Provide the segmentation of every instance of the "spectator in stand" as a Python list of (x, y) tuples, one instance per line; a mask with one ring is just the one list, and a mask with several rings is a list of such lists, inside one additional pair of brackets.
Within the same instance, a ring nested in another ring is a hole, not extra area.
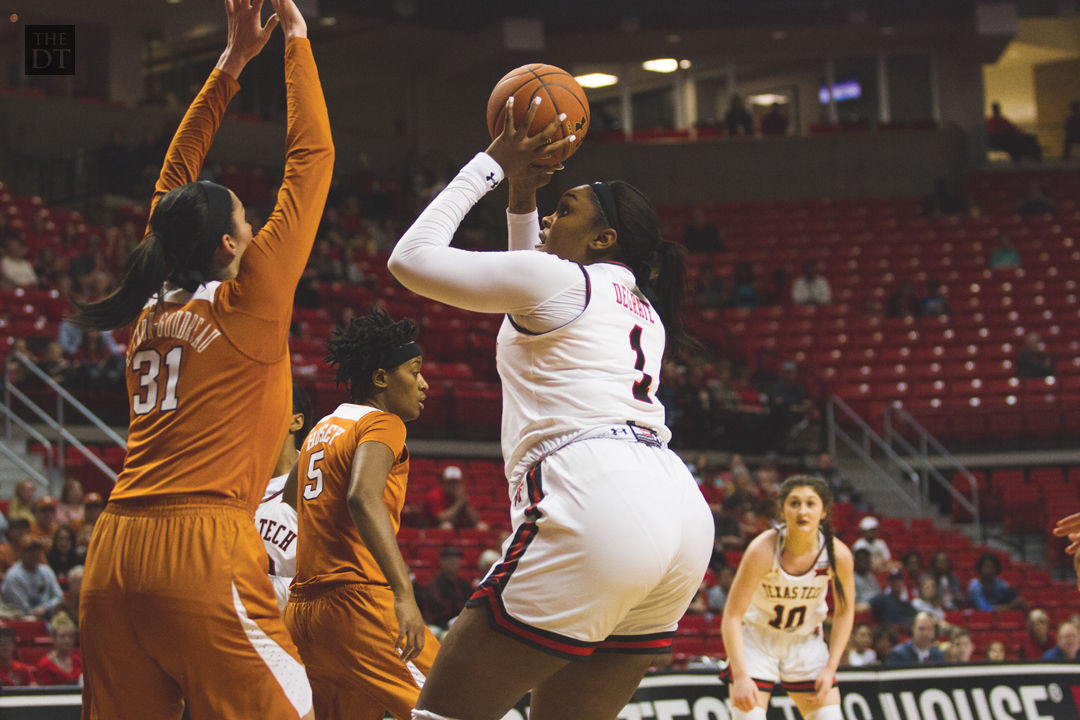
[(722, 506), (713, 509), (715, 532), (713, 559), (710, 563), (710, 567), (718, 572), (726, 563), (726, 552), (741, 552), (745, 547), (738, 520), (738, 512), (735, 507), (727, 508)]
[(95, 526), (98, 518), (104, 509), (105, 503), (101, 495), (96, 492), (91, 492), (86, 495), (84, 506), (84, 518), (83, 525), (79, 533), (78, 542), (81, 547), (88, 547)]
[(1044, 610), (1036, 608), (1030, 611), (1027, 618), (1027, 637), (1020, 647), (1019, 654), (1021, 658), (1034, 659), (1040, 658), (1057, 644), (1050, 628), (1050, 618)]
[(1055, 374), (1055, 357), (1047, 352), (1040, 336), (1036, 333), (1029, 333), (1025, 338), (1024, 347), (1017, 357), (1016, 369), (1018, 377), (1037, 378), (1044, 378)]
[(882, 589), (871, 569), (871, 553), (869, 548), (862, 547), (853, 552), (855, 592), (855, 609), (857, 613), (870, 611), (870, 600), (881, 593)]
[(999, 237), (998, 243), (992, 252), (989, 259), (989, 266), (991, 270), (1002, 269), (1015, 269), (1021, 267), (1021, 259), (1018, 251), (1012, 241), (1011, 237), (1008, 233), (1002, 232)]
[(79, 611), (79, 602), (84, 569), (83, 565), (78, 565), (71, 568), (68, 572), (67, 577), (68, 583), (64, 593), (64, 598), (55, 610), (57, 614), (63, 613), (69, 616), (76, 625), (78, 625)]
[(970, 581), (968, 588), (968, 598), (975, 609), (984, 611), (997, 610), (1024, 610), (1027, 604), (1016, 590), (999, 577), (1002, 567), (1000, 559), (992, 553), (983, 553), (976, 563), (977, 576)]
[(693, 223), (687, 227), (683, 235), (683, 243), (688, 252), (699, 252), (706, 253), (723, 251), (723, 245), (720, 240), (718, 230), (715, 225), (707, 221), (704, 210), (698, 206), (693, 212)]
[(57, 512), (57, 502), (50, 496), (44, 496), (35, 503), (34, 512), (35, 519), (30, 528), (30, 535), (39, 538), (46, 547), (50, 546), (54, 534), (59, 526), (56, 520)]
[(950, 632), (950, 640), (952, 652), (954, 656), (950, 661), (960, 664), (965, 664), (972, 661), (974, 652), (974, 643), (971, 635), (969, 631), (960, 627), (953, 627)]
[(1056, 210), (1055, 203), (1046, 193), (1037, 179), (1031, 178), (1024, 193), (1018, 200), (1015, 213), (1022, 215), (1041, 215), (1054, 214)]
[(992, 662), (1004, 662), (1007, 658), (1006, 649), (1004, 643), (999, 640), (995, 640), (988, 644), (986, 652), (986, 660)]
[(1070, 111), (1064, 122), (1064, 127), (1065, 133), (1063, 155), (1063, 160), (1069, 160), (1071, 153), (1071, 146), (1076, 143), (1080, 143), (1080, 102), (1075, 100), (1069, 103)]
[(756, 308), (759, 304), (759, 294), (753, 265), (747, 262), (740, 262), (735, 265), (734, 274), (734, 290), (732, 298), (732, 305), (737, 308)]
[(959, 579), (952, 572), (951, 558), (943, 551), (938, 551), (931, 559), (929, 571), (924, 577), (931, 577), (938, 586), (937, 594), (941, 599), (943, 607), (947, 610), (956, 610), (966, 602), (965, 594)]
[(57, 508), (56, 521), (62, 525), (67, 525), (77, 532), (82, 527), (85, 511), (84, 506), (85, 498), (82, 484), (79, 480), (68, 478), (63, 485), (60, 501)]
[(789, 289), (790, 286), (787, 269), (783, 267), (778, 267), (773, 269), (771, 276), (771, 288), (762, 295), (761, 302), (762, 306), (774, 306), (785, 305), (790, 300), (791, 296)]
[(424, 499), (424, 513), (429, 527), (438, 527), (443, 529), (468, 528), (488, 529), (487, 524), (480, 520), (477, 511), (470, 505), (466, 487), (460, 467), (452, 465), (446, 467), (443, 472), (441, 485), (428, 492)]
[(715, 571), (716, 582), (708, 588), (707, 595), (707, 603), (708, 611), (717, 614), (723, 613), (722, 612), (728, 596), (735, 573), (735, 569), (731, 565), (724, 564)]
[(852, 546), (853, 551), (866, 547), (871, 553), (871, 569), (875, 572), (882, 572), (888, 570), (892, 562), (892, 557), (887, 543), (882, 539), (878, 537), (879, 529), (879, 523), (876, 517), (868, 515), (862, 518), (859, 524), (860, 536)]
[(724, 121), (728, 136), (732, 137), (741, 136), (754, 136), (753, 117), (746, 107), (743, 98), (737, 93), (733, 93), (729, 100), (729, 107), (725, 115)]
[(38, 285), (39, 280), (34, 268), (34, 264), (27, 256), (27, 245), (20, 235), (9, 233), (6, 239), (4, 255), (0, 261), (0, 286), (7, 288), (32, 288)]
[(36, 684), (34, 669), (30, 666), (15, 659), (17, 639), (17, 631), (11, 627), (0, 627), (0, 686), (5, 687), (31, 686)]
[(769, 110), (762, 118), (760, 123), (760, 127), (762, 135), (771, 137), (776, 136), (782, 136), (787, 134), (789, 121), (787, 116), (783, 111), (783, 104), (778, 102), (772, 105)]
[(72, 365), (64, 355), (63, 350), (59, 343), (54, 341), (47, 345), (38, 366), (46, 375), (59, 384), (64, 384), (73, 371)]
[(697, 282), (696, 301), (699, 308), (704, 309), (719, 308), (724, 306), (728, 301), (727, 292), (727, 286), (723, 278), (717, 275), (714, 268), (710, 265), (705, 265), (702, 270)]
[(796, 305), (827, 305), (831, 303), (831, 288), (826, 278), (818, 273), (818, 264), (814, 261), (809, 261), (804, 264), (803, 273), (792, 285), (792, 302)]
[(929, 279), (927, 286), (927, 295), (922, 299), (920, 314), (923, 316), (932, 317), (947, 316), (951, 315), (951, 310), (945, 290), (940, 281), (933, 279)]
[(858, 667), (878, 664), (877, 654), (871, 646), (873, 639), (870, 624), (863, 622), (859, 622), (854, 626), (846, 655), (842, 664), (852, 667)]
[(30, 523), (26, 518), (19, 516), (11, 519), (5, 533), (5, 541), (0, 546), (0, 579), (18, 561), (21, 538), (29, 533)]
[(782, 444), (792, 440), (798, 433), (808, 425), (811, 404), (805, 390), (797, 380), (797, 365), (791, 361), (784, 361), (781, 366), (779, 376), (772, 386), (769, 398), (770, 408), (770, 416), (773, 426), (771, 437), (774, 443)]
[(1041, 161), (1042, 150), (1035, 135), (1022, 132), (1019, 128), (1002, 115), (1000, 103), (994, 102), (992, 106), (992, 115), (988, 118), (986, 127), (987, 141), (988, 148), (1003, 151), (1009, 154), (1013, 162), (1018, 162), (1025, 157), (1029, 157), (1037, 162)]
[(54, 533), (51, 545), (46, 553), (46, 559), (51, 569), (56, 573), (58, 580), (62, 580), (66, 578), (69, 571), (76, 566), (81, 566), (85, 560), (85, 550), (77, 546), (75, 531), (66, 525), (60, 525)]
[(424, 618), (429, 625), (435, 625), (444, 629), (448, 627), (452, 619), (460, 613), (473, 591), (471, 583), (460, 575), (463, 553), (458, 547), (446, 546), (441, 550), (439, 572), (422, 590), (422, 605)]
[(124, 361), (115, 342), (109, 334), (95, 328), (87, 328), (83, 334), (82, 342), (74, 355), (72, 378), (76, 382), (90, 388), (115, 388), (121, 385), (124, 375)]
[(922, 309), (922, 304), (915, 292), (913, 284), (908, 280), (903, 280), (887, 301), (887, 315), (894, 318), (905, 317), (914, 317), (919, 315)]
[(918, 613), (912, 624), (911, 639), (895, 647), (884, 660), (885, 665), (905, 665), (942, 664), (946, 661), (944, 654), (935, 644), (937, 630), (933, 619), (927, 613)]
[(749, 470), (745, 465), (733, 467), (731, 474), (731, 489), (727, 492), (722, 506), (727, 510), (740, 511), (747, 506), (751, 507), (755, 512), (760, 510), (762, 503), (762, 497), (759, 488), (755, 485)]
[(917, 550), (909, 550), (903, 556), (901, 560), (901, 568), (905, 574), (905, 586), (904, 599), (911, 601), (920, 596), (919, 586), (920, 578), (923, 574), (923, 570), (921, 556)]
[(904, 587), (904, 575), (901, 569), (895, 568), (888, 575), (888, 589), (870, 599), (870, 607), (874, 617), (878, 622), (898, 627), (905, 627), (911, 624), (917, 613), (912, 604), (902, 598)]
[(24, 615), (39, 619), (49, 617), (64, 598), (55, 574), (50, 567), (41, 563), (43, 544), (40, 539), (28, 534), (20, 540), (20, 560), (6, 574), (0, 590), (3, 600)]
[(81, 685), (82, 667), (81, 655), (75, 648), (77, 637), (77, 629), (74, 623), (65, 613), (53, 619), (50, 625), (50, 633), (53, 639), (53, 649), (39, 661), (35, 673), (39, 685)]
[(316, 243), (315, 250), (309, 262), (309, 267), (314, 271), (315, 279), (319, 282), (339, 282), (345, 280), (345, 270), (342, 262), (335, 257), (334, 245), (328, 239), (321, 239)]
[(1080, 628), (1070, 620), (1059, 625), (1057, 632), (1057, 640), (1055, 646), (1043, 654), (1043, 659), (1056, 660), (1076, 660), (1080, 649)]
[(918, 595), (911, 601), (913, 606), (917, 611), (927, 613), (938, 623), (943, 623), (945, 616), (945, 610), (941, 599), (937, 593), (937, 585), (931, 577), (923, 576), (918, 585)]
[(929, 217), (943, 217), (959, 215), (963, 213), (965, 209), (959, 195), (951, 190), (945, 176), (936, 176), (934, 183), (934, 187), (931, 193), (923, 199), (923, 215)]
[(25, 338), (20, 337), (15, 339), (5, 358), (5, 381), (17, 386), (27, 382), (31, 376), (25, 365), (15, 356), (22, 356), (33, 362), (35, 361), (34, 354), (30, 352)]

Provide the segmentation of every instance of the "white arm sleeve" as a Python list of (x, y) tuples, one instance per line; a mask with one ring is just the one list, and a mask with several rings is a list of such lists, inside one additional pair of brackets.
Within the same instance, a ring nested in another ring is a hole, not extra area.
[(507, 211), (508, 241), (508, 250), (532, 250), (539, 241), (540, 224), (537, 211), (525, 214), (514, 214)]
[(510, 314), (523, 319), (534, 317), (539, 323), (525, 322), (529, 330), (542, 331), (566, 323), (565, 319), (548, 328), (552, 309), (544, 307), (551, 300), (561, 307), (569, 301), (568, 293), (581, 298), (569, 319), (573, 319), (583, 311), (586, 288), (585, 276), (577, 264), (540, 252), (474, 252), (448, 247), (462, 219), (475, 203), (502, 180), (503, 174), (499, 164), (485, 153), (480, 153), (470, 161), (423, 212), (397, 244), (388, 262), (388, 269), (404, 286), (421, 295), (450, 305), (477, 312)]

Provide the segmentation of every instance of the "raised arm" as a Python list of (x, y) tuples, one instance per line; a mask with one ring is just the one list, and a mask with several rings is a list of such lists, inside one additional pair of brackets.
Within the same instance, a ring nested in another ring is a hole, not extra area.
[(278, 21), (277, 15), (272, 15), (264, 26), (259, 18), (263, 0), (256, 0), (251, 4), (246, 0), (226, 0), (228, 35), (227, 45), (211, 74), (185, 114), (169, 146), (151, 201), (151, 212), (159, 199), (170, 190), (197, 180), (207, 153), (219, 128), (226, 107), (239, 88), (238, 78), (246, 64), (262, 50)]
[(286, 159), (283, 183), (278, 192), (275, 208), (263, 228), (254, 239), (241, 265), (233, 302), (248, 314), (267, 319), (286, 319), (291, 312), (292, 298), (313, 244), (328, 193), (334, 162), (334, 150), (326, 105), (303, 19), (292, 0), (272, 0), (286, 37), (285, 70), (287, 113)]

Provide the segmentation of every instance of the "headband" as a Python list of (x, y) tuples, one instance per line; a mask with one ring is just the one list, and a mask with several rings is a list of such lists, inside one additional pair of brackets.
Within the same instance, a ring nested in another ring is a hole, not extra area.
[(417, 342), (413, 341), (398, 347), (387, 352), (384, 361), (379, 363), (379, 367), (389, 370), (396, 368), (414, 358), (422, 355), (422, 351)]
[(590, 184), (599, 202), (602, 213), (607, 221), (609, 226), (615, 230), (617, 235), (621, 235), (621, 225), (615, 202), (614, 194), (610, 186), (606, 182), (598, 181)]

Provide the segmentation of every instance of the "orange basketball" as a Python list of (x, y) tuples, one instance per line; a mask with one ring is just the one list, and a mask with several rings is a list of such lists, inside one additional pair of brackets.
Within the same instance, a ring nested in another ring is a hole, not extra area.
[(539, 132), (563, 112), (567, 117), (551, 140), (555, 141), (574, 134), (577, 139), (551, 163), (560, 164), (580, 147), (588, 130), (590, 119), (589, 105), (584, 90), (567, 71), (551, 65), (535, 63), (522, 66), (508, 73), (495, 85), (487, 103), (487, 126), (492, 139), (502, 132), (504, 126), (506, 102), (510, 96), (514, 96), (514, 117), (515, 127), (519, 127), (524, 121), (531, 102), (538, 96), (543, 99), (529, 130), (530, 135)]

